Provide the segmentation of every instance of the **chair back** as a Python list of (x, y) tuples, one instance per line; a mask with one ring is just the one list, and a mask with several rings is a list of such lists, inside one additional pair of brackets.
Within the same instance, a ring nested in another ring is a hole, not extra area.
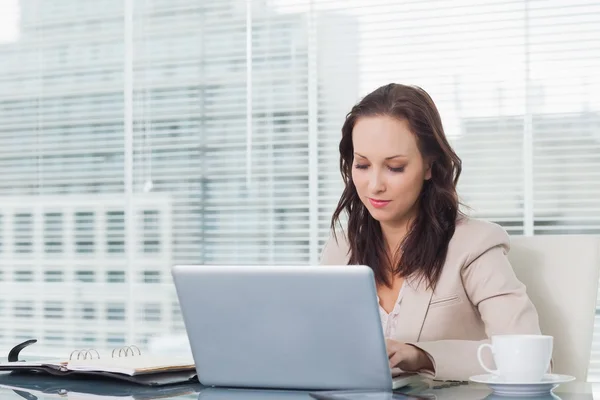
[(589, 367), (597, 299), (600, 265), (600, 237), (589, 235), (544, 235), (542, 236), (512, 236), (511, 241), (511, 249), (508, 255), (517, 277), (526, 285), (528, 294), (538, 311), (542, 333), (554, 336), (553, 373), (572, 375), (581, 381), (586, 381)]

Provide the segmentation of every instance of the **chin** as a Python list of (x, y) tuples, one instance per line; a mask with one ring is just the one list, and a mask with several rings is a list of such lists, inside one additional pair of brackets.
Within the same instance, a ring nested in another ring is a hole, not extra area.
[(383, 223), (390, 222), (394, 220), (392, 214), (383, 210), (377, 209), (368, 209), (369, 213), (373, 219), (377, 220), (378, 222)]

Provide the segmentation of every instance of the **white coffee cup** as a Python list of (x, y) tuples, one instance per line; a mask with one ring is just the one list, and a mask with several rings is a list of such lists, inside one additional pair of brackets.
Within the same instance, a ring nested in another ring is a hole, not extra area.
[[(506, 382), (522, 383), (537, 382), (541, 381), (549, 369), (552, 356), (553, 346), (553, 337), (544, 335), (497, 335), (491, 337), (491, 344), (483, 344), (479, 346), (477, 355), (479, 362), (484, 370), (499, 377)], [(492, 370), (486, 366), (482, 358), (482, 352), (487, 346), (492, 352), (494, 361), (497, 367), (497, 370)]]

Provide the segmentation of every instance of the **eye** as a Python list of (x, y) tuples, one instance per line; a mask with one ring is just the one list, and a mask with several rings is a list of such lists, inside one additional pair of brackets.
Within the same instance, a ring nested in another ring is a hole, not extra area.
[(355, 168), (357, 169), (361, 169), (363, 170), (368, 168), (368, 165), (362, 164), (355, 164)]
[(405, 168), (404, 166), (400, 167), (388, 167), (388, 169), (392, 172), (399, 173), (404, 172)]

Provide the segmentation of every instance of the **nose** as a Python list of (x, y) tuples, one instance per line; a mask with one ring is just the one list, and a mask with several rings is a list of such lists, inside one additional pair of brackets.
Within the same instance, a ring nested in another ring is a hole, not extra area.
[(371, 172), (369, 179), (369, 189), (370, 193), (380, 193), (385, 191), (385, 184), (381, 171), (378, 170), (372, 167)]

